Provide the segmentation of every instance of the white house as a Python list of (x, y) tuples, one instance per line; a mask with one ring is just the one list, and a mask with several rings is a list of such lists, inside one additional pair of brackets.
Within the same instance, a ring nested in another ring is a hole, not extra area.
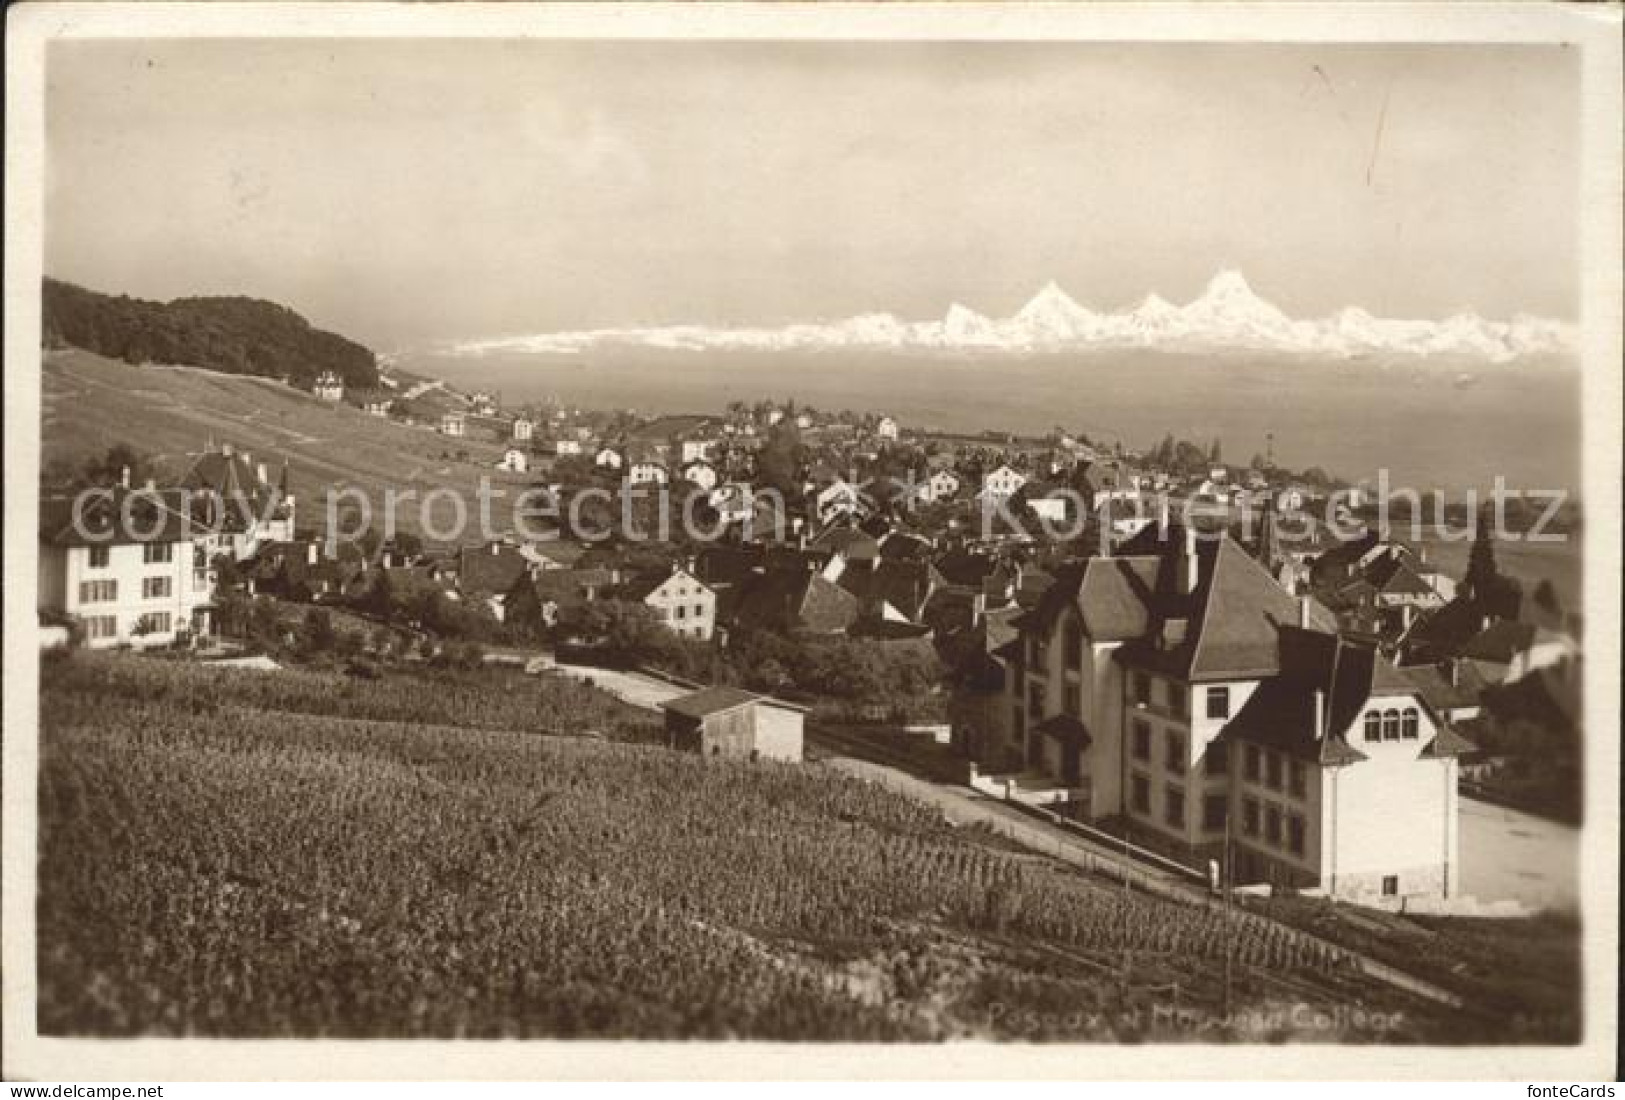
[(710, 461), (716, 444), (715, 439), (700, 437), (684, 438), (680, 444), (680, 461), (684, 463), (700, 461)]
[(194, 517), (201, 522), (196, 526), (196, 540), (207, 561), (224, 552), (239, 562), (254, 556), (262, 543), (291, 541), (294, 536), (296, 512), (287, 463), (283, 462), (278, 481), (274, 485), (264, 462), (228, 443), (216, 447), (212, 444), (195, 457), (177, 484), (179, 489), (190, 494)]
[(988, 501), (998, 501), (1007, 500), (1026, 484), (1027, 477), (1006, 465), (1001, 465), (985, 476), (979, 496)]
[(1295, 600), (1231, 537), (1199, 544), (1188, 528), (1178, 528), (1173, 539), (1130, 540), (1116, 556), (1096, 556), (1059, 567), (1054, 582), (1021, 622), (1005, 684), (1003, 739), (1016, 765), (1048, 774), (1077, 816), (1088, 820), (1125, 816), (1163, 851), (1199, 869), (1224, 858), (1229, 836), (1235, 881), (1324, 890), (1331, 895), (1376, 901), (1409, 896), (1454, 897), (1459, 889), (1455, 758), (1469, 747), (1427, 707), (1420, 688), (1373, 647), (1340, 639), (1331, 613), (1306, 598)]
[(374, 398), (367, 401), (364, 406), (366, 412), (370, 415), (377, 417), (387, 417), (391, 410), (393, 402), (387, 398)]
[(716, 469), (708, 462), (701, 459), (696, 459), (688, 462), (682, 467), (682, 475), (685, 480), (705, 490), (710, 490), (716, 487), (719, 479)]
[(581, 455), (583, 450), (582, 442), (577, 438), (563, 437), (554, 441), (553, 446), (555, 454), (560, 457)]
[(876, 424), (875, 433), (878, 438), (895, 441), (899, 435), (899, 426), (897, 421), (888, 414), (879, 418)]
[(714, 633), (716, 621), (716, 592), (683, 567), (677, 566), (667, 573), (653, 572), (634, 578), (628, 582), (621, 594), (622, 599), (632, 602), (640, 602), (651, 608), (664, 625), (678, 635), (704, 640), (710, 639)]
[(657, 462), (644, 460), (633, 463), (627, 468), (625, 480), (627, 484), (633, 486), (646, 484), (663, 485), (669, 481), (669, 475), (665, 466)]
[(839, 516), (851, 516), (863, 510), (862, 493), (858, 488), (842, 478), (837, 477), (813, 492), (813, 511), (819, 522), (826, 522)]
[(532, 439), (535, 428), (534, 422), (524, 415), (515, 418), (512, 425), (512, 437), (517, 442), (525, 442)]
[(440, 429), (443, 435), (453, 437), (463, 437), (466, 433), (466, 414), (460, 411), (448, 411), (442, 416)]
[(606, 446), (599, 449), (595, 455), (594, 462), (598, 468), (618, 471), (624, 466), (625, 462), (624, 458), (620, 451), (612, 447)]
[(959, 477), (949, 469), (939, 469), (934, 471), (916, 487), (914, 495), (916, 500), (928, 504), (950, 499), (958, 492), (961, 485)]
[(708, 502), (724, 523), (744, 522), (754, 516), (754, 492), (749, 484), (741, 482), (729, 482), (715, 487), (708, 495)]
[(312, 392), (319, 400), (335, 403), (342, 402), (344, 394), (344, 384), (342, 379), (332, 371), (328, 370), (322, 372), (315, 381)]
[(504, 453), (503, 458), (496, 464), (497, 468), (508, 472), (523, 473), (528, 471), (528, 456), (524, 451), (516, 447), (509, 447)]
[(82, 623), (86, 645), (95, 649), (127, 644), (137, 647), (164, 646), (207, 631), (215, 579), (206, 552), (194, 539), (201, 532), (182, 491), (120, 488), (93, 491), (79, 498), (43, 498), (38, 546), (39, 607), (42, 612), (70, 617)]

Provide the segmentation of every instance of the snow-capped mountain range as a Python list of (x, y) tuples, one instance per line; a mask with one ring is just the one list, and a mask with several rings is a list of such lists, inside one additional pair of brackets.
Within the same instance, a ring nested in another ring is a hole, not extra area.
[(1208, 352), (1241, 351), (1290, 353), (1343, 359), (1364, 355), (1453, 358), (1508, 362), (1529, 356), (1572, 352), (1577, 338), (1572, 324), (1521, 314), (1508, 321), (1490, 321), (1468, 311), (1439, 321), (1380, 318), (1354, 306), (1317, 320), (1295, 320), (1256, 294), (1239, 272), (1225, 271), (1216, 274), (1199, 297), (1179, 307), (1152, 293), (1135, 307), (1117, 312), (1098, 312), (1076, 302), (1052, 281), (1012, 316), (996, 320), (955, 302), (941, 320), (906, 322), (889, 313), (870, 313), (830, 322), (794, 323), (778, 327), (716, 328), (699, 325), (582, 330), (464, 342), (450, 348), (454, 354), (529, 353), (574, 354), (609, 344), (692, 351), (718, 350), (807, 351), (846, 349), (914, 351), (968, 351), (1012, 354), (1133, 348)]

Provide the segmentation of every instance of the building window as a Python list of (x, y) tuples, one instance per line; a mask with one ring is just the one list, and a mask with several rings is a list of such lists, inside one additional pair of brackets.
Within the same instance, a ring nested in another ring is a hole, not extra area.
[(1219, 741), (1208, 744), (1205, 756), (1205, 765), (1207, 774), (1211, 776), (1222, 776), (1228, 773), (1228, 743)]
[(676, 619), (681, 620), (685, 619), (687, 614), (687, 609), (685, 606), (679, 605), (675, 608), (675, 615)]
[(1400, 723), (1399, 712), (1393, 708), (1383, 712), (1382, 721), (1382, 732), (1384, 741), (1396, 741), (1400, 739)]
[(1376, 742), (1381, 740), (1381, 717), (1376, 711), (1366, 712), (1364, 719), (1364, 740), (1368, 742)]
[(171, 616), (167, 611), (160, 613), (150, 613), (142, 616), (138, 623), (137, 633), (170, 633), (172, 621)]
[(1245, 777), (1248, 781), (1255, 782), (1259, 781), (1261, 770), (1261, 754), (1257, 745), (1247, 744), (1245, 748)]
[(117, 636), (117, 618), (113, 616), (93, 616), (85, 619), (86, 637), (91, 640), (113, 638)]
[(704, 613), (704, 603), (698, 603), (694, 605), (693, 612), (696, 617), (703, 617)]
[(1419, 714), (1416, 708), (1406, 708), (1402, 713), (1401, 720), (1402, 738), (1408, 740), (1416, 740), (1419, 736)]
[(143, 546), (144, 564), (170, 563), (173, 558), (173, 545), (168, 543), (149, 543)]
[(1179, 733), (1171, 731), (1165, 734), (1166, 769), (1171, 772), (1183, 775), (1187, 769), (1187, 760), (1185, 750), (1185, 742), (1183, 736)]
[(1145, 775), (1133, 774), (1131, 783), (1132, 807), (1135, 812), (1147, 816), (1151, 811), (1150, 798), (1150, 781)]
[(89, 550), (89, 560), (88, 564), (90, 568), (107, 568), (110, 563), (110, 546), (91, 546)]
[(1144, 673), (1136, 673), (1134, 677), (1134, 699), (1137, 704), (1149, 705), (1151, 701), (1152, 690), (1150, 677)]
[(1077, 685), (1069, 684), (1064, 687), (1064, 707), (1065, 713), (1082, 717), (1081, 689)]
[(117, 598), (117, 580), (97, 580), (81, 582), (80, 587), (80, 602), (84, 604), (104, 602), (114, 602)]
[(1268, 806), (1265, 812), (1265, 838), (1271, 845), (1279, 845), (1281, 841), (1281, 812), (1276, 806)]
[(1290, 792), (1294, 797), (1301, 798), (1306, 797), (1306, 769), (1300, 761), (1292, 760), (1289, 764), (1289, 778)]
[(1150, 747), (1151, 733), (1150, 727), (1145, 721), (1135, 720), (1131, 726), (1132, 738), (1132, 751), (1135, 759), (1149, 762), (1151, 753)]
[(1212, 719), (1228, 719), (1230, 715), (1230, 690), (1228, 686), (1212, 687), (1207, 690), (1207, 718)]
[(1287, 827), (1288, 850), (1295, 855), (1302, 856), (1305, 851), (1305, 820), (1300, 814), (1293, 814), (1288, 816)]
[(147, 600), (168, 598), (172, 596), (172, 578), (165, 576), (143, 578), (143, 598)]
[(1183, 788), (1175, 785), (1170, 784), (1165, 787), (1165, 821), (1170, 827), (1183, 831), (1186, 826), (1186, 812), (1185, 793)]
[(1186, 692), (1183, 685), (1170, 683), (1168, 687), (1169, 710), (1183, 716), (1187, 710), (1186, 701)]
[(1256, 799), (1246, 798), (1243, 804), (1243, 833), (1250, 837), (1256, 837), (1259, 832), (1260, 806)]
[(1397, 875), (1383, 876), (1382, 883), (1382, 896), (1397, 896), (1399, 892), (1399, 879)]
[(1043, 716), (1045, 707), (1045, 687), (1042, 683), (1032, 682), (1029, 686), (1029, 697), (1028, 701), (1029, 709), (1035, 716)]
[(1283, 780), (1282, 757), (1274, 751), (1269, 751), (1265, 757), (1265, 780), (1268, 787), (1274, 790), (1281, 790)]
[(1211, 794), (1204, 797), (1203, 806), (1203, 828), (1210, 831), (1223, 829), (1226, 823), (1228, 802), (1227, 796), (1223, 794)]

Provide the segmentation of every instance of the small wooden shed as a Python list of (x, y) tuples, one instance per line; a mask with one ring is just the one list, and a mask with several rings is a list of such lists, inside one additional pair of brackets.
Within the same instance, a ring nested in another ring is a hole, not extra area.
[(711, 686), (663, 703), (667, 746), (710, 756), (798, 761), (803, 758), (804, 707), (734, 687)]

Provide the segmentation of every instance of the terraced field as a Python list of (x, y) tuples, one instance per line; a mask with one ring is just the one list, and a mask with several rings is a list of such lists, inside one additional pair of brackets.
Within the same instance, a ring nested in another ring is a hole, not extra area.
[[(389, 680), (348, 692), (273, 673), (207, 671), (147, 656), (76, 654), (46, 668), (41, 749), (40, 1027), (47, 1033), (350, 1036), (580, 1036), (931, 1039), (947, 1038), (1428, 1040), (1450, 1036), (1445, 1011), (1370, 983), (1345, 957), (1265, 921), (1130, 893), (974, 829), (953, 828), (927, 806), (813, 765), (726, 763), (649, 747), (555, 736), (560, 715), (588, 710), (580, 684), (469, 680), (490, 690), (422, 689), (448, 700), (405, 722)], [(1233, 1014), (1224, 1013), (1228, 956)]]

